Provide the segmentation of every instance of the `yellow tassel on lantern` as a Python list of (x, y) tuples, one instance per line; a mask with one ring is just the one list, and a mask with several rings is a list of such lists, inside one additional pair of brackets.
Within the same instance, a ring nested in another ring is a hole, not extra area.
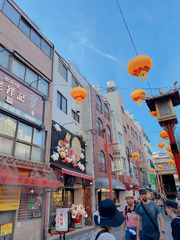
[(139, 74), (139, 81), (142, 82), (143, 82), (148, 80), (147, 72), (145, 71), (141, 71)]

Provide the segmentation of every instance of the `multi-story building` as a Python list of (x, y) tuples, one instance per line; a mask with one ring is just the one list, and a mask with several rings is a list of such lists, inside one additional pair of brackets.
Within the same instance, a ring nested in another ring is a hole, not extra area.
[[(92, 128), (91, 121), (91, 116), (90, 85), (80, 73), (71, 63), (64, 59), (55, 51), (54, 62), (54, 77), (53, 88), (52, 125), (51, 148), (51, 153), (50, 162), (56, 176), (61, 183), (61, 188), (52, 194), (51, 202), (50, 219), (49, 225), (52, 231), (55, 227), (56, 208), (71, 208), (72, 204), (77, 204), (75, 205), (83, 204), (88, 215), (86, 219), (82, 218), (80, 224), (92, 224), (92, 211), (94, 211), (95, 202), (94, 198), (93, 183), (94, 178), (93, 155), (92, 135), (86, 133)], [(71, 97), (71, 90), (81, 85), (87, 92), (87, 97), (82, 101), (82, 105), (77, 105), (76, 100)], [(72, 224), (71, 214), (69, 220)]]
[(48, 203), (49, 191), (60, 186), (60, 182), (56, 180), (52, 170), (48, 165), (49, 161), (50, 149), (49, 150), (51, 131), (52, 82), (53, 70), (53, 59), (54, 47), (52, 43), (42, 35), (38, 28), (12, 0), (1, 0), (0, 3), (0, 98), (0, 195), (0, 225), (7, 224), (7, 228), (13, 233), (7, 235), (5, 239), (35, 239), (39, 240), (44, 239), (47, 227), (46, 216), (48, 212)]
[(138, 121), (135, 121), (136, 126), (139, 128), (142, 134), (142, 139), (144, 146), (145, 156), (147, 167), (147, 172), (144, 172), (143, 170), (143, 176), (142, 180), (143, 186), (149, 188), (153, 190), (156, 190), (155, 185), (154, 176), (150, 171), (150, 170), (153, 166), (153, 159), (151, 149), (150, 141), (148, 135), (145, 130)]
[[(115, 159), (114, 154), (117, 153), (114, 146), (108, 147), (107, 150), (105, 146), (106, 142), (105, 131), (105, 127), (107, 130), (107, 138), (108, 144), (114, 143), (113, 138), (112, 118), (111, 114), (111, 110), (109, 102), (100, 93), (97, 85), (91, 88), (91, 101), (92, 123), (92, 129), (91, 131), (93, 135), (93, 148), (94, 162), (95, 176), (96, 200), (97, 204), (100, 201), (110, 197), (109, 187), (108, 168), (108, 153), (109, 155), (109, 160), (112, 164)], [(113, 196), (114, 201), (118, 203), (120, 200), (120, 191), (126, 189), (124, 185), (121, 182), (117, 181), (117, 173), (111, 171), (112, 180)]]
[[(155, 152), (152, 154), (154, 163), (156, 167), (157, 181), (156, 179), (157, 183), (158, 189), (157, 189), (159, 192), (164, 194), (169, 198), (175, 199), (177, 195), (177, 190), (179, 187), (179, 180), (178, 176), (177, 171), (174, 165), (167, 162), (170, 158), (170, 157), (168, 152), (160, 151), (159, 152)], [(161, 168), (158, 167), (160, 164)]]

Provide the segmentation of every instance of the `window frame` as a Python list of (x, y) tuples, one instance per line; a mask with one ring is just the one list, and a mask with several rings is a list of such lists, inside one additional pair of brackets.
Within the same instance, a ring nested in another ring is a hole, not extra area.
[[(0, 114), (1, 117), (1, 114), (7, 118), (9, 118), (16, 121), (15, 135), (13, 136), (11, 136), (5, 133), (1, 133), (0, 131), (0, 137), (1, 137), (8, 140), (13, 141), (13, 145), (12, 154), (4, 154), (6, 155), (19, 158), (15, 155), (16, 147), (16, 143), (23, 144), (30, 147), (30, 153), (29, 158), (25, 158), (21, 157), (23, 159), (30, 161), (37, 162), (41, 162), (45, 163), (45, 159), (46, 145), (46, 132), (42, 131), (41, 129), (41, 132), (44, 132), (45, 136), (44, 137), (44, 146), (38, 145), (33, 142), (34, 140), (34, 133), (36, 128), (33, 126), (26, 123), (25, 123), (19, 119), (17, 119), (8, 115), (1, 113)], [(19, 123), (26, 125), (27, 127), (31, 127), (32, 128), (32, 132), (31, 141), (29, 142), (25, 140), (18, 138)], [(42, 160), (40, 161), (36, 160), (32, 160), (32, 147), (40, 149), (44, 151), (44, 156)]]
[(131, 134), (134, 138), (134, 130), (131, 126)]
[[(105, 172), (106, 174), (107, 170), (106, 167), (107, 169), (106, 162), (106, 157), (103, 151), (101, 149), (98, 153), (98, 157), (99, 167), (99, 171), (101, 172)], [(101, 161), (104, 160), (104, 162)], [(103, 159), (102, 157), (103, 155)]]
[[(72, 108), (71, 112), (72, 116), (73, 119), (79, 123), (80, 123), (80, 117)], [(76, 118), (77, 116), (77, 120)]]
[(119, 132), (118, 131), (118, 136), (119, 142), (122, 146), (123, 144), (122, 134)]
[(97, 130), (99, 135), (100, 136), (104, 138), (103, 124), (102, 120), (99, 118), (97, 118), (96, 121)]
[[(68, 101), (58, 90), (57, 92), (57, 96), (59, 95), (60, 97), (60, 106), (61, 107), (57, 106), (60, 110), (66, 114), (67, 114), (67, 109)], [(63, 110), (62, 106), (62, 102), (63, 98), (66, 102), (66, 111)], [(57, 97), (57, 101), (58, 101), (58, 97)]]
[(104, 103), (104, 114), (105, 118), (109, 120), (110, 118), (109, 113), (109, 109), (106, 103)]
[(102, 102), (99, 96), (97, 94), (95, 98), (96, 100), (96, 110), (100, 112), (101, 114), (102, 112)]
[(127, 133), (127, 130), (125, 126), (123, 126), (123, 129), (124, 133)]
[(108, 141), (111, 142), (112, 142), (111, 132), (111, 128), (107, 125), (107, 131)]

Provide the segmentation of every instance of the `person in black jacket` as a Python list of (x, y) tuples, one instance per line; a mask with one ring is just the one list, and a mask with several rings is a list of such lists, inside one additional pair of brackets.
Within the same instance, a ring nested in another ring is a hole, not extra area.
[(164, 202), (163, 206), (165, 207), (165, 211), (167, 212), (168, 216), (169, 216), (173, 219), (171, 223), (172, 233), (173, 239), (176, 240), (180, 240), (180, 204), (179, 206), (177, 202), (170, 200), (168, 200)]

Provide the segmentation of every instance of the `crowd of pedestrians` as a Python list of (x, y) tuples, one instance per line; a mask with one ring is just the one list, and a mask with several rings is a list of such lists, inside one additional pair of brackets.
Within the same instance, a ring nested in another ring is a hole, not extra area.
[[(155, 199), (149, 199), (147, 194), (146, 189), (139, 189), (139, 197), (136, 201), (134, 197), (130, 192), (126, 195), (125, 199), (127, 203), (122, 212), (118, 211), (115, 204), (112, 200), (108, 199), (100, 202), (98, 211), (94, 215), (94, 223), (98, 226), (92, 236), (91, 240), (115, 240), (115, 237), (111, 233), (112, 227), (119, 227), (121, 224), (121, 236), (119, 236), (119, 239), (126, 240), (165, 240), (165, 230), (164, 221), (165, 213), (172, 219), (171, 226), (172, 232), (172, 236), (174, 240), (180, 240), (180, 206), (178, 197), (175, 201), (162, 198), (158, 195)], [(160, 228), (159, 229), (158, 219), (160, 224)]]

